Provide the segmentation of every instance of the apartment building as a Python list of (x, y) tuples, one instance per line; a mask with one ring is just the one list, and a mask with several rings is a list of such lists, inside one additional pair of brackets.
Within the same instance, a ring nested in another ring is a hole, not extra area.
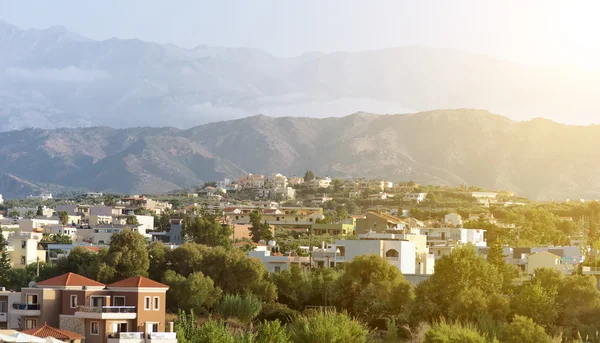
[[(307, 228), (318, 220), (324, 218), (322, 207), (280, 207), (276, 209), (264, 209), (262, 216), (263, 220), (272, 225), (283, 227), (303, 227)], [(223, 209), (223, 215), (229, 217), (230, 222), (231, 221), (238, 224), (250, 224), (250, 213), (256, 209), (255, 207), (241, 206), (237, 207), (228, 207)]]
[(165, 314), (167, 286), (141, 276), (134, 277), (106, 285), (74, 273), (67, 273), (38, 283), (22, 289), (20, 303), (13, 304), (13, 314), (19, 316), (22, 330), (33, 329), (46, 325), (77, 333), (86, 337), (86, 343), (116, 343), (135, 342), (176, 343), (176, 337), (171, 324), (166, 323)]
[(8, 291), (3, 286), (0, 290), (0, 330), (5, 329), (14, 329), (19, 327), (19, 318), (12, 313), (12, 304), (20, 301), (21, 297), (21, 292)]
[(27, 265), (37, 262), (46, 262), (46, 251), (39, 247), (39, 243), (43, 236), (43, 232), (19, 232), (21, 231), (12, 233), (8, 237), (8, 245), (7, 249), (9, 253), (12, 264), (14, 268), (26, 268)]
[(134, 214), (129, 212), (139, 208), (142, 208), (152, 212), (155, 214), (160, 215), (164, 211), (173, 207), (170, 203), (156, 201), (151, 199), (144, 196), (133, 195), (133, 196), (126, 198), (122, 198), (121, 201), (124, 207), (122, 214)]

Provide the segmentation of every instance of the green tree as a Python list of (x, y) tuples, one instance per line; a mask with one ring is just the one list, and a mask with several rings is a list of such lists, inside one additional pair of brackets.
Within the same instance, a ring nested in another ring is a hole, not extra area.
[(207, 313), (220, 299), (222, 295), (222, 290), (214, 286), (214, 282), (208, 277), (206, 277), (201, 273), (192, 273), (187, 278), (178, 274), (171, 270), (167, 270), (162, 282), (170, 286), (167, 292), (167, 307), (170, 311), (175, 312), (180, 309), (186, 311), (192, 310), (196, 313)]
[[(420, 320), (434, 320), (444, 317), (454, 320), (459, 319), (466, 320), (475, 319), (488, 312), (483, 309), (492, 305), (491, 299), (501, 299), (503, 279), (497, 268), (488, 263), (483, 257), (478, 256), (474, 247), (469, 245), (464, 247), (457, 248), (448, 256), (444, 256), (436, 261), (435, 272), (429, 279), (419, 284), (416, 290), (416, 298), (413, 319)], [(469, 299), (470, 295), (477, 298)]]
[(250, 213), (250, 219), (251, 225), (249, 229), (251, 238), (253, 242), (257, 242), (261, 240), (267, 241), (272, 240), (273, 236), (270, 225), (266, 222), (263, 222), (262, 217), (262, 212), (259, 210), (255, 210)]
[(315, 176), (312, 170), (309, 170), (305, 172), (304, 177), (304, 181), (307, 182), (311, 181), (315, 179)]
[(116, 200), (115, 196), (110, 194), (106, 194), (104, 197), (103, 201), (105, 206), (112, 206), (116, 205)]
[(99, 273), (99, 278), (105, 283), (109, 283), (135, 276), (148, 276), (149, 262), (148, 252), (145, 239), (140, 233), (132, 231), (129, 229), (125, 229), (118, 233), (112, 235), (106, 258), (106, 262), (101, 267)]
[(227, 327), (224, 323), (212, 320), (209, 320), (202, 325), (197, 329), (190, 342), (217, 343), (236, 343), (235, 338), (231, 331), (229, 331)]
[(15, 210), (12, 210), (8, 212), (8, 217), (13, 218), (17, 218), (21, 216), (20, 212)]
[(69, 213), (66, 211), (61, 211), (57, 213), (57, 214), (59, 218), (59, 222), (63, 225), (68, 225), (69, 221)]
[(392, 316), (400, 314), (410, 306), (414, 294), (411, 286), (404, 278), (400, 271), (381, 257), (377, 255), (363, 255), (355, 258), (352, 262), (346, 263), (344, 273), (337, 279), (334, 287), (335, 291), (333, 299), (340, 309), (344, 309), (371, 323)]
[(216, 312), (223, 316), (223, 318), (238, 318), (243, 324), (248, 324), (258, 316), (262, 308), (262, 301), (257, 297), (251, 294), (243, 296), (230, 294), (226, 294), (216, 308)]
[(545, 327), (553, 326), (558, 316), (558, 311), (556, 301), (556, 296), (557, 292), (555, 288), (548, 289), (537, 283), (523, 285), (521, 288), (512, 300), (512, 308), (516, 314), (531, 318), (538, 324)]
[(185, 237), (195, 243), (202, 244), (209, 246), (222, 246), (227, 248), (231, 247), (230, 237), (233, 232), (229, 226), (218, 222), (215, 216), (206, 214), (202, 215), (190, 216), (186, 217), (183, 222), (183, 230)]
[(71, 244), (73, 243), (71, 237), (65, 234), (62, 234), (58, 233), (56, 234), (48, 235), (44, 234), (44, 236), (41, 241), (42, 243), (53, 244)]
[(7, 249), (8, 245), (1, 231), (0, 232), (0, 285), (8, 285), (10, 281), (10, 271), (12, 267), (9, 254)]
[(93, 279), (97, 279), (100, 267), (103, 261), (106, 251), (101, 251), (98, 253), (93, 252), (83, 247), (78, 246), (72, 249), (66, 257), (63, 257), (57, 260), (56, 265), (58, 270), (57, 273), (60, 274), (71, 272)]
[(344, 343), (348, 342), (359, 343), (365, 343), (369, 341), (370, 332), (366, 325), (354, 319), (346, 313), (325, 312), (319, 311), (314, 313), (298, 317), (290, 324), (289, 330), (292, 343)]
[(44, 215), (42, 206), (38, 206), (37, 209), (36, 216), (42, 216)]
[(33, 210), (29, 210), (25, 213), (25, 217), (29, 218), (33, 218), (35, 216), (35, 212)]
[(341, 179), (337, 178), (336, 178), (332, 180), (331, 184), (333, 187), (333, 189), (334, 193), (338, 193), (340, 192), (342, 188), (343, 182)]
[(138, 220), (136, 216), (128, 216), (126, 220), (126, 225), (137, 225), (139, 224)]
[(537, 343), (549, 343), (549, 338), (544, 329), (544, 328), (536, 324), (532, 319), (521, 316), (516, 316), (510, 324), (504, 326), (501, 330), (499, 337), (502, 342)]
[(219, 287), (227, 294), (254, 294), (267, 303), (276, 299), (276, 288), (269, 275), (264, 265), (260, 260), (248, 257), (241, 251), (234, 249), (229, 251), (221, 247), (215, 247), (205, 251), (199, 266), (199, 271), (210, 277), (215, 283)]
[(148, 248), (149, 265), (148, 276), (153, 280), (162, 280), (166, 271), (169, 269), (168, 261), (168, 257), (169, 249), (165, 245), (165, 244), (159, 241), (155, 241), (150, 244)]

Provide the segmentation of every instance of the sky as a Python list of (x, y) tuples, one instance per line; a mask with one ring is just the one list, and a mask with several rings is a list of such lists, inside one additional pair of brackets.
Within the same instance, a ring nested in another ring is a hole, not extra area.
[(135, 38), (162, 43), (170, 43), (189, 48), (202, 44), (215, 46), (248, 47), (260, 48), (278, 56), (293, 56), (308, 52), (360, 51), (412, 45), (457, 49), (484, 54), (530, 66), (572, 65), (587, 68), (600, 69), (600, 44), (598, 44), (600, 1), (513, 0), (493, 1), (469, 0), (408, 1), (392, 0), (363, 1), (351, 0), (217, 0), (75, 0), (0, 0), (0, 19), (24, 28), (45, 28), (55, 25), (62, 25), (73, 31), (94, 39), (123, 38)]

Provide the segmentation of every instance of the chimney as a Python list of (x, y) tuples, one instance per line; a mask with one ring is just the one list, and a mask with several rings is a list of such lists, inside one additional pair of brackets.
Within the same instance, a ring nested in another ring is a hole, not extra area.
[(174, 332), (174, 321), (173, 323), (172, 321), (168, 323), (169, 325), (169, 332)]

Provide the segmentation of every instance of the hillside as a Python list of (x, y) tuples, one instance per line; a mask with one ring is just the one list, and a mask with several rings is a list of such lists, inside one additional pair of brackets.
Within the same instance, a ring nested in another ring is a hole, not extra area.
[(144, 128), (116, 129), (101, 127), (48, 130), (30, 129), (0, 133), (0, 176), (0, 193), (6, 197), (23, 196), (40, 189), (81, 188), (97, 191), (115, 191), (137, 193), (163, 192), (225, 177), (237, 178), (244, 172), (298, 175), (311, 168), (319, 175), (345, 177), (380, 177), (400, 181), (459, 185), (463, 183), (495, 189), (506, 189), (535, 199), (600, 198), (600, 152), (595, 148), (600, 142), (600, 126), (569, 126), (542, 119), (519, 122), (486, 111), (462, 109), (432, 111), (413, 114), (383, 115), (359, 113), (339, 118), (268, 117), (263, 115), (202, 125), (186, 130), (171, 128)]
[(134, 39), (97, 41), (85, 38), (62, 27), (54, 27), (44, 30), (25, 30), (0, 21), (0, 98), (0, 132), (33, 127), (48, 129), (65, 127), (106, 126), (120, 128), (140, 126), (170, 126), (185, 128), (216, 121), (246, 117), (261, 113), (270, 116), (336, 117), (359, 111), (378, 113), (404, 113), (446, 108), (482, 108), (514, 118), (523, 119), (538, 116), (561, 122), (588, 122), (590, 113), (599, 113), (600, 105), (596, 100), (600, 96), (600, 72), (567, 67), (539, 69), (525, 67), (486, 56), (454, 50), (436, 49), (414, 46), (362, 52), (310, 53), (291, 58), (277, 57), (259, 49), (200, 46), (187, 50), (170, 44), (163, 45)]

